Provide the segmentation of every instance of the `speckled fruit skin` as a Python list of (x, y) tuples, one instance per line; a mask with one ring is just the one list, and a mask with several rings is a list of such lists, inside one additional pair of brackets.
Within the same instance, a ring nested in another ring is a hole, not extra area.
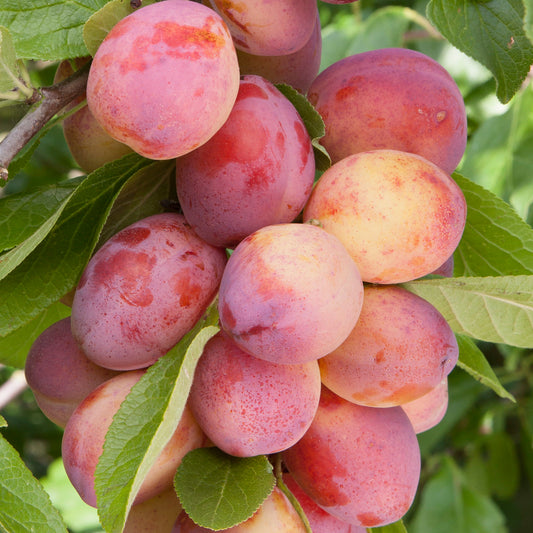
[(244, 238), (258, 229), (271, 224), (291, 222), (300, 212), (311, 194), (315, 173), (315, 166), (311, 141), (301, 118), (292, 104), (273, 84), (260, 76), (250, 75), (242, 78), (236, 102), (226, 123), (207, 143), (176, 161), (176, 184), (178, 197), (185, 217), (199, 236), (213, 245), (232, 248)]
[(399, 520), (407, 511), (413, 502), (420, 476), (420, 452), (417, 439), (409, 419), (401, 407), (377, 408), (356, 405), (341, 398), (324, 387), (317, 414), (306, 434), (292, 447), (282, 453), (283, 461), (296, 482), (321, 508), (338, 518), (354, 525), (365, 527), (379, 527)]
[[(94, 488), (94, 477), (97, 463), (102, 452), (105, 436), (114, 415), (133, 386), (144, 375), (144, 370), (124, 372), (105, 382), (88, 395), (76, 409), (66, 425), (62, 442), (62, 455), (66, 472), (71, 482), (83, 500), (91, 506), (96, 507), (96, 496)], [(206, 438), (193, 417), (188, 407), (186, 407), (177, 428), (148, 473), (133, 503), (139, 504), (172, 487), (173, 477), (184, 455), (191, 450), (205, 445)]]
[(117, 370), (128, 370), (149, 366), (176, 344), (201, 316), (216, 295), (226, 261), (225, 250), (208, 245), (193, 232), (181, 214), (165, 213), (145, 218), (127, 227), (106, 242), (90, 260), (78, 284), (72, 306), (72, 333), (84, 352), (95, 364)]
[[(269, 496), (268, 496), (254, 515), (244, 522), (235, 526), (226, 529), (218, 530), (222, 533), (305, 533), (305, 528), (299, 516), (294, 508), (287, 498), (278, 487), (275, 487)], [(172, 533), (208, 533), (213, 530), (198, 526), (189, 518), (185, 512), (182, 512), (178, 518)]]
[[(74, 159), (83, 171), (90, 173), (104, 164), (120, 158), (132, 151), (130, 147), (113, 139), (101, 126), (90, 111), (87, 104), (73, 114), (65, 118), (62, 123), (65, 140)], [(58, 83), (74, 73), (70, 60), (65, 60), (59, 64), (54, 77), (54, 83)], [(77, 98), (64, 109), (68, 110), (81, 103), (85, 98), (85, 93)], [(76, 58), (75, 65), (78, 69), (87, 62), (89, 58)]]
[(290, 54), (302, 48), (309, 39), (313, 30), (317, 11), (316, 1), (312, 0), (245, 0), (204, 0), (204, 4), (210, 6), (220, 14), (228, 26), (234, 41), (236, 48), (252, 54), (268, 56)]
[(318, 506), (299, 486), (294, 480), (290, 473), (283, 473), (283, 482), (298, 501), (302, 508), (308, 520), (311, 527), (312, 533), (367, 533), (367, 529), (359, 526), (349, 524), (328, 513)]
[(241, 74), (253, 74), (261, 76), (276, 84), (284, 83), (290, 85), (304, 95), (319, 72), (322, 49), (322, 38), (320, 20), (317, 13), (315, 27), (310, 38), (301, 49), (291, 54), (268, 56), (253, 55), (240, 50), (237, 53)]
[(318, 227), (308, 224), (280, 224), (262, 228), (243, 240), (231, 255), (222, 278), (219, 294), (220, 325), (242, 349), (259, 358), (278, 363), (301, 363), (317, 359), (332, 351), (344, 341), (356, 322), (362, 305), (363, 287), (357, 267), (338, 239)]
[(317, 219), (324, 229), (333, 234), (344, 244), (359, 268), (363, 281), (384, 284), (393, 284), (405, 282), (427, 275), (442, 265), (455, 250), (462, 236), (466, 221), (466, 202), (462, 191), (452, 178), (432, 163), (417, 155), (393, 150), (377, 150), (349, 156), (333, 165), (320, 177), (304, 210), (304, 221)]
[(442, 420), (446, 413), (448, 405), (448, 378), (444, 377), (436, 387), (423, 396), (417, 399), (402, 405), (402, 409), (405, 411), (411, 422), (416, 433), (418, 434), (428, 430), (436, 426)]
[(96, 52), (90, 70), (87, 88), (87, 101), (91, 111), (102, 126), (112, 137), (128, 145), (139, 154), (152, 159), (171, 159), (187, 153), (207, 141), (225, 122), (234, 103), (238, 91), (239, 71), (235, 48), (227, 27), (217, 13), (201, 4), (182, 0), (167, 0), (140, 8), (120, 21), (113, 27)]
[(365, 286), (363, 306), (357, 323), (345, 342), (335, 350), (319, 360), (322, 382), (331, 390), (348, 401), (374, 407), (388, 407), (407, 403), (423, 396), (440, 383), (455, 367), (458, 357), (458, 346), (454, 333), (440, 312), (426, 300), (400, 287), (391, 286)]
[(334, 163), (354, 153), (378, 149), (392, 149), (419, 154), (450, 173), (456, 168), (465, 151), (467, 136), (467, 122), (463, 98), (454, 80), (440, 64), (422, 53), (402, 48), (386, 48), (353, 55), (338, 61), (320, 73), (309, 89), (308, 98), (322, 116), (326, 126), (326, 133), (320, 142), (325, 146)]
[(230, 455), (245, 457), (276, 453), (289, 447), (301, 438), (311, 423), (317, 409), (321, 387), (320, 372), (316, 361), (292, 365), (281, 365), (259, 359), (243, 351), (224, 333), (220, 332), (208, 342), (197, 365), (189, 398), (189, 405), (200, 426), (215, 445)]
[(117, 372), (98, 366), (88, 359), (78, 346), (71, 333), (70, 316), (53, 324), (43, 331), (33, 343), (28, 353), (25, 365), (25, 377), (39, 407), (48, 418), (61, 427), (65, 426), (71, 414), (82, 400), (100, 384), (115, 376)]

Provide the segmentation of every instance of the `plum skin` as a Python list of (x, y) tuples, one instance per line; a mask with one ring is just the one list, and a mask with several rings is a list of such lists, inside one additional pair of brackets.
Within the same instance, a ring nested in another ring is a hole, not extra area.
[(113, 27), (97, 50), (90, 69), (87, 87), (87, 100), (89, 108), (102, 127), (115, 139), (126, 144), (141, 155), (153, 159), (172, 159), (189, 152), (204, 143), (220, 128), (227, 118), (237, 95), (239, 80), (239, 69), (235, 48), (226, 25), (218, 14), (201, 4), (182, 0), (169, 0), (140, 8), (120, 21)]
[(332, 165), (319, 179), (304, 209), (303, 221), (317, 220), (326, 231), (336, 235), (347, 249), (359, 268), (363, 281), (381, 284), (396, 284), (419, 278), (436, 270), (453, 254), (459, 243), (465, 227), (467, 206), (463, 193), (454, 180), (436, 165), (418, 155), (394, 150), (377, 150), (351, 155)]
[(241, 241), (229, 259), (221, 281), (218, 306), (222, 328), (243, 350), (257, 357), (277, 363), (294, 364), (318, 359), (333, 350), (345, 340), (357, 320), (362, 305), (363, 287), (358, 268), (338, 239), (316, 226), (292, 223), (266, 226)]
[[(84, 501), (91, 506), (96, 507), (96, 495), (94, 487), (94, 477), (97, 463), (102, 453), (105, 436), (114, 415), (133, 386), (144, 374), (145, 370), (133, 370), (121, 373), (100, 385), (81, 402), (70, 418), (65, 428), (62, 443), (62, 456), (68, 477)], [(206, 437), (196, 422), (186, 405), (177, 428), (148, 473), (134, 501), (135, 504), (139, 504), (171, 488), (174, 474), (183, 457), (188, 451), (206, 445)]]
[(97, 365), (88, 359), (79, 347), (72, 335), (70, 316), (53, 324), (43, 331), (32, 344), (25, 363), (25, 377), (39, 407), (48, 418), (61, 427), (65, 426), (71, 414), (86, 396), (102, 383), (115, 376), (117, 372)]
[(197, 234), (210, 244), (232, 248), (244, 238), (259, 228), (272, 224), (290, 222), (300, 213), (311, 192), (315, 175), (315, 168), (312, 144), (303, 121), (290, 101), (269, 81), (259, 76), (250, 75), (242, 77), (236, 102), (225, 124), (207, 143), (176, 161), (176, 183), (177, 193), (184, 215)]
[(72, 333), (87, 357), (100, 366), (117, 370), (128, 370), (149, 366), (176, 344), (201, 316), (216, 295), (226, 260), (225, 250), (206, 244), (192, 230), (181, 214), (164, 213), (144, 218), (123, 229), (104, 244), (89, 261), (77, 286), (72, 307)]
[(389, 285), (385, 286), (366, 286), (363, 305), (358, 321), (345, 342), (335, 350), (319, 360), (322, 382), (331, 390), (348, 401), (374, 407), (386, 407), (405, 404), (423, 396), (439, 384), (453, 369), (457, 363), (459, 350), (454, 333), (440, 312), (424, 299), (398, 286)]
[(434, 163), (448, 173), (452, 173), (460, 161), (466, 148), (467, 132), (467, 121), (465, 107), (462, 95), (454, 80), (441, 65), (425, 54), (404, 48), (385, 48), (357, 54), (345, 58), (328, 67), (317, 76), (308, 91), (308, 98), (323, 118), (326, 126), (326, 133), (321, 141), (335, 163), (350, 154), (379, 149), (391, 149), (418, 154)]
[(306, 434), (292, 447), (282, 452), (283, 461), (296, 482), (308, 496), (327, 512), (348, 523), (364, 527), (379, 527), (399, 520), (411, 506), (419, 483), (421, 459), (417, 438), (409, 419), (401, 407), (376, 408), (356, 405), (341, 398), (324, 387), (316, 416)]
[(196, 368), (189, 398), (189, 406), (200, 426), (213, 443), (228, 454), (245, 457), (276, 453), (287, 448), (301, 438), (311, 423), (317, 408), (321, 390), (320, 372), (316, 361), (291, 365), (282, 365), (259, 359), (242, 351), (224, 332), (218, 332), (206, 345)]

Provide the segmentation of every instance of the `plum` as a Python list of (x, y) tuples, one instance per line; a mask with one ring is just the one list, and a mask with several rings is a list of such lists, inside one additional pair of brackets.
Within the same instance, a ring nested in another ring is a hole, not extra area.
[(126, 144), (143, 156), (153, 159), (172, 159), (193, 150), (208, 140), (222, 125), (228, 117), (238, 92), (239, 70), (236, 51), (226, 25), (217, 13), (201, 4), (184, 0), (168, 0), (143, 7), (122, 19), (113, 27), (97, 50), (90, 69), (87, 87), (87, 102), (92, 113), (105, 130), (114, 138)]
[(315, 175), (315, 166), (311, 141), (304, 124), (291, 102), (268, 81), (259, 76), (249, 75), (242, 78), (236, 102), (226, 123), (207, 143), (176, 161), (176, 185), (178, 197), (185, 217), (197, 234), (206, 241), (216, 246), (233, 247), (245, 237), (263, 226), (293, 221), (301, 211), (311, 192)]
[(149, 366), (176, 344), (200, 318), (216, 295), (226, 261), (226, 250), (208, 245), (194, 233), (181, 214), (163, 213), (144, 218), (123, 229), (105, 243), (89, 261), (78, 284), (72, 306), (72, 333), (84, 352), (95, 364), (117, 370), (130, 370)]
[(293, 223), (265, 226), (244, 239), (233, 252), (224, 271), (219, 292), (220, 325), (243, 350), (255, 356), (272, 362), (292, 364), (315, 360), (332, 351), (344, 341), (356, 323), (362, 305), (363, 287), (358, 268), (338, 239), (317, 226)]

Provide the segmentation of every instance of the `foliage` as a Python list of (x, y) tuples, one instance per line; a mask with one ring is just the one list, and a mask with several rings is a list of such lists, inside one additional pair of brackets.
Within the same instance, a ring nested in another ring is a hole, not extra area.
[[(465, 98), (470, 127), (467, 151), (455, 176), (469, 204), (467, 226), (455, 258), (454, 278), (433, 277), (404, 284), (408, 289), (426, 298), (444, 314), (460, 340), (460, 363), (450, 379), (450, 407), (441, 425), (419, 436), (425, 465), (418, 499), (404, 522), (374, 530), (386, 533), (397, 531), (526, 532), (528, 506), (520, 503), (533, 495), (533, 229), (533, 183), (529, 174), (533, 164), (533, 88), (528, 77), (533, 58), (531, 0), (442, 0), (393, 2), (364, 0), (340, 7), (319, 3), (324, 39), (321, 69), (346, 55), (387, 46), (402, 46), (419, 50), (439, 60), (457, 81)], [(9, 167), (9, 180), (0, 194), (0, 364), (22, 369), (31, 342), (49, 325), (70, 312), (59, 300), (75, 286), (87, 261), (105, 239), (137, 218), (164, 210), (159, 200), (176, 201), (172, 183), (173, 165), (130, 155), (84, 176), (70, 157), (56, 123), (28, 145)], [(121, 531), (140, 480), (174, 428), (166, 413), (183, 408), (191, 376), (204, 343), (216, 332), (212, 315), (147, 373), (132, 393), (111, 428), (99, 469), (98, 493), (100, 518), (107, 531)], [(1, 108), (0, 123), (6, 131), (22, 113), (19, 106), (38, 88), (38, 72), (51, 63), (93, 53), (109, 28), (131, 10), (129, 2), (98, 0), (50, 2), (43, 0), (0, 0), (0, 97), (13, 106)], [(7, 440), (0, 435), (1, 495), (0, 530), (10, 532), (29, 531), (32, 524), (44, 531), (65, 531), (60, 515)], [(265, 478), (252, 503), (215, 516), (210, 505), (192, 510), (206, 524), (228, 526), (246, 519), (268, 494), (274, 484), (266, 463), (244, 464), (213, 454), (208, 466), (222, 476), (235, 476), (239, 490), (249, 491), (259, 469)], [(315, 140), (321, 136), (323, 125), (308, 102), (288, 86), (283, 92), (297, 103)], [(175, 479), (177, 488), (196, 484), (188, 463)], [(223, 482), (204, 498), (208, 503), (228, 496)], [(328, 168), (327, 157), (315, 143), (320, 169)], [(128, 413), (132, 410), (142, 414), (133, 428)], [(61, 164), (46, 159), (56, 153)]]

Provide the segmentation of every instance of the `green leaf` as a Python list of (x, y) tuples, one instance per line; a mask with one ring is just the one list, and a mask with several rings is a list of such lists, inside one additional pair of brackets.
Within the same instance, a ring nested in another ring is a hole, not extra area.
[(64, 0), (60, 1), (40, 0), (2, 0), (2, 5), (0, 11), (0, 24), (8, 28), (13, 36), (16, 52), (19, 58), (48, 60), (52, 61), (89, 55), (82, 36), (83, 27), (88, 18), (106, 4), (106, 0)]
[(0, 250), (5, 252), (0, 257), (0, 279), (2, 279), (19, 265), (44, 239), (50, 232), (60, 216), (68, 201), (81, 181), (80, 179), (74, 179), (65, 183), (34, 189), (29, 194), (14, 194), (0, 199)]
[(10, 92), (20, 88), (23, 84), (21, 77), (20, 64), (17, 59), (11, 34), (7, 28), (0, 26), (0, 97), (8, 98), (9, 97), (17, 98), (16, 95), (1, 94)]
[(136, 173), (121, 190), (111, 210), (101, 233), (98, 247), (119, 231), (134, 222), (151, 215), (164, 212), (164, 208), (161, 201), (171, 198), (175, 185), (175, 161), (157, 161)]
[[(114, 25), (123, 18), (136, 10), (132, 8), (129, 0), (111, 0), (97, 12), (88, 19), (83, 29), (83, 38), (89, 53), (93, 56), (101, 43)], [(145, 6), (153, 3), (157, 0), (144, 0), (141, 4)]]
[(228, 455), (216, 447), (209, 447), (191, 451), (184, 458), (175, 476), (175, 488), (184, 509), (193, 521), (202, 526), (216, 531), (232, 527), (250, 518), (273, 490), (275, 483), (272, 466), (266, 456), (260, 456), (241, 458)]
[(407, 533), (407, 530), (402, 520), (401, 520), (391, 524), (381, 527), (373, 528), (369, 528), (368, 531), (372, 533)]
[(7, 427), (7, 422), (4, 417), (0, 415), (0, 427)]
[(91, 256), (108, 213), (117, 195), (126, 182), (138, 171), (152, 162), (135, 154), (131, 154), (118, 161), (110, 163), (90, 174), (73, 193), (52, 230), (30, 255), (0, 283), (0, 338), (24, 325), (73, 288)]
[(5, 336), (0, 338), (0, 363), (9, 366), (17, 368), (24, 368), (26, 357), (35, 339), (47, 328), (56, 322), (70, 315), (71, 309), (58, 301), (40, 313), (28, 323)]
[(533, 47), (524, 30), (525, 9), (522, 0), (431, 0), (427, 7), (427, 15), (429, 19), (448, 41), (462, 51), (477, 60), (491, 71), (497, 81), (497, 96), (501, 102), (508, 102), (519, 89), (527, 74), (533, 61)]
[(353, 40), (345, 53), (345, 56), (382, 48), (395, 47), (401, 47), (404, 43), (404, 35), (410, 25), (412, 13), (410, 9), (398, 6), (388, 6), (377, 10), (370, 14)]
[(454, 275), (461, 276), (533, 275), (533, 229), (521, 219), (509, 205), (489, 191), (458, 174), (452, 175), (463, 191), (468, 205), (466, 225), (462, 238), (454, 255)]
[(103, 451), (96, 469), (95, 484), (100, 520), (105, 530), (111, 533), (122, 531), (130, 508), (144, 478), (177, 427), (186, 403), (196, 364), (208, 340), (219, 331), (216, 304), (212, 304), (209, 311), (179, 343), (147, 370), (146, 374), (136, 383), (116, 414), (106, 436)]
[(499, 396), (510, 400), (516, 402), (514, 396), (507, 391), (501, 384), (482, 351), (476, 345), (471, 338), (464, 335), (457, 335), (457, 339), (459, 347), (459, 357), (458, 366), (468, 373), (481, 383), (490, 388)]
[(37, 531), (44, 533), (67, 533), (67, 529), (63, 522), (59, 513), (52, 505), (47, 494), (25, 465), (17, 452), (4, 438), (0, 435), (0, 463), (2, 472), (0, 479), (0, 530), (9, 533), (19, 533), (23, 531)]
[(412, 522), (409, 526), (409, 533), (506, 533), (503, 515), (494, 502), (482, 494), (476, 492), (466, 485), (463, 475), (451, 458), (443, 457), (441, 469), (427, 482), (422, 492), (420, 504)]
[(276, 86), (294, 106), (303, 120), (312, 142), (315, 158), (317, 170), (324, 171), (331, 166), (331, 160), (325, 148), (319, 144), (319, 140), (325, 135), (325, 125), (320, 115), (306, 97), (290, 86), (286, 84), (276, 84)]
[(464, 334), (473, 338), (495, 343), (502, 343), (525, 348), (533, 347), (533, 276), (502, 276), (500, 277), (466, 277), (419, 280), (404, 284), (404, 287), (432, 303), (443, 315), (455, 332)]
[(529, 112), (533, 105), (533, 85), (529, 84), (526, 88), (516, 95), (505, 113), (490, 118), (482, 123), (469, 141), (460, 169), (462, 174), (474, 177), (475, 181), (511, 204), (522, 218), (527, 220), (529, 214), (533, 218), (531, 207), (533, 200), (533, 183), (530, 172), (533, 162), (533, 114)]
[(485, 441), (486, 453), (487, 461), (486, 466), (491, 494), (500, 500), (510, 499), (514, 497), (520, 485), (520, 462), (518, 457), (517, 448), (513, 439), (505, 433), (500, 431), (487, 435)]

